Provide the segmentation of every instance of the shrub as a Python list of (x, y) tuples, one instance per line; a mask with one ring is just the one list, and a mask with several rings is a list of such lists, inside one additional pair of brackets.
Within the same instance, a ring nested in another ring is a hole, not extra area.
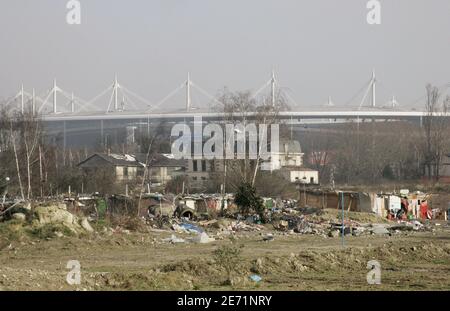
[(242, 251), (243, 245), (236, 246), (232, 244), (233, 245), (224, 245), (214, 250), (213, 255), (216, 263), (226, 271), (227, 277), (226, 283), (231, 286), (231, 279), (233, 271), (241, 260), (241, 255), (240, 257)]
[(245, 182), (239, 186), (235, 195), (235, 202), (238, 206), (241, 212), (245, 214), (249, 213), (254, 212), (258, 213), (263, 220), (264, 216), (264, 210), (265, 210), (263, 201), (261, 197), (256, 194), (256, 188), (249, 183)]

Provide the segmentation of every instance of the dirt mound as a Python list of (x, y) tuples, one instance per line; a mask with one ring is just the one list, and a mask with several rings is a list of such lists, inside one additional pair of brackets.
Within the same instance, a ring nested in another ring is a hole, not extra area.
[(149, 271), (145, 272), (123, 273), (113, 272), (115, 273), (98, 273), (89, 275), (87, 281), (90, 288), (99, 289), (130, 290), (166, 290), (176, 288), (179, 290), (191, 290), (195, 289), (192, 278), (190, 276), (178, 273), (161, 273), (157, 271)]
[(162, 272), (170, 272), (187, 273), (194, 276), (204, 276), (217, 274), (220, 268), (214, 265), (214, 260), (205, 260), (201, 259), (195, 260), (190, 259), (185, 261), (167, 264), (162, 266), (161, 269)]
[[(53, 203), (51, 204), (40, 205), (26, 212), (26, 215), (21, 209), (20, 213), (13, 213), (11, 219), (0, 223), (0, 250), (12, 242), (21, 241), (31, 238), (37, 238), (42, 240), (65, 236), (76, 236), (93, 232), (94, 231), (86, 217), (80, 218), (69, 212), (64, 204)], [(22, 217), (13, 217), (18, 214)]]
[[(406, 264), (419, 260), (423, 262), (442, 262), (450, 258), (450, 247), (444, 244), (436, 245), (432, 243), (425, 245), (405, 245), (390, 242), (378, 247), (366, 247), (362, 248), (354, 247), (330, 250), (305, 250), (298, 253), (282, 256), (265, 256), (257, 258), (241, 258), (240, 263), (233, 268), (233, 287), (240, 288), (246, 288), (258, 285), (248, 280), (253, 273), (261, 276), (263, 281), (271, 282), (277, 282), (281, 279), (301, 279), (310, 277), (314, 278), (326, 274), (338, 278), (344, 273), (353, 273), (364, 276), (367, 272), (367, 263), (371, 260), (376, 260), (382, 263), (385, 271), (397, 271)], [(219, 287), (223, 285), (222, 281), (226, 272), (213, 260), (188, 260), (180, 262), (163, 265), (161, 269), (162, 274), (183, 275), (184, 278), (191, 279), (197, 284), (206, 284)]]

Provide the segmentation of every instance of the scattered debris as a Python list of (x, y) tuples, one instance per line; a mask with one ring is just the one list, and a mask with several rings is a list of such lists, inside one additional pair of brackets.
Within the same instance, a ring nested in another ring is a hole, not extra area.
[(200, 233), (204, 232), (203, 229), (202, 229), (197, 226), (190, 223), (182, 223), (178, 226), (190, 233)]
[(253, 282), (257, 283), (261, 281), (263, 279), (258, 275), (254, 274), (250, 276), (250, 278)]
[(174, 244), (179, 243), (185, 243), (186, 241), (184, 239), (176, 237), (173, 233), (170, 238), (162, 239), (163, 242), (169, 242)]

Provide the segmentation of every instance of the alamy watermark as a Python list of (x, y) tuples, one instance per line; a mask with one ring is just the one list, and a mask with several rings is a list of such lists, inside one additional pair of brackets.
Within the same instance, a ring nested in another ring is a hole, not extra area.
[(76, 0), (71, 0), (67, 2), (66, 7), (69, 10), (66, 15), (66, 22), (70, 25), (80, 25), (81, 23), (81, 5), (80, 1)]
[[(210, 123), (203, 127), (203, 122), (201, 117), (194, 117), (193, 132), (190, 127), (185, 123), (181, 123), (174, 125), (171, 131), (171, 137), (178, 137), (172, 144), (172, 153), (176, 159), (206, 159), (210, 160), (215, 159), (252, 159), (269, 160), (272, 153), (278, 153), (279, 149), (279, 124), (262, 124), (248, 123), (226, 124), (222, 125), (213, 123)], [(268, 137), (270, 132), (270, 140)]]
[(71, 270), (67, 273), (66, 280), (69, 285), (80, 285), (81, 283), (81, 265), (79, 261), (77, 260), (71, 260), (67, 262), (66, 268)]
[(366, 6), (369, 11), (366, 18), (369, 25), (377, 25), (381, 24), (381, 4), (379, 0), (372, 0), (368, 1)]
[(367, 274), (366, 278), (369, 285), (380, 285), (381, 283), (381, 267), (380, 263), (376, 260), (370, 260), (367, 264), (367, 269), (371, 269), (370, 270)]
[[(66, 14), (66, 22), (70, 25), (81, 25), (81, 2), (78, 0), (69, 0), (66, 5), (68, 11)], [(366, 5), (366, 7), (369, 11), (366, 17), (367, 23), (370, 25), (377, 25), (381, 24), (381, 4), (379, 0), (369, 0)]]

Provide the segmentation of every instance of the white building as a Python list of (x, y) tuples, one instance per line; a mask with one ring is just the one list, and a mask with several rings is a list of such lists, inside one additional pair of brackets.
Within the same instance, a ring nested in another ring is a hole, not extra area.
[(285, 179), (291, 182), (298, 182), (308, 184), (319, 184), (319, 180), (318, 171), (304, 167), (303, 166), (304, 160), (303, 162), (304, 153), (303, 153), (299, 142), (295, 140), (284, 140), (280, 142), (279, 150), (277, 153), (271, 152), (269, 160), (262, 163), (261, 166), (261, 170), (270, 171), (279, 171)]
[(289, 167), (285, 167), (280, 170), (280, 171), (283, 176), (286, 180), (288, 180), (293, 183), (318, 184), (319, 184), (319, 176), (318, 171), (311, 169), (307, 168)]

